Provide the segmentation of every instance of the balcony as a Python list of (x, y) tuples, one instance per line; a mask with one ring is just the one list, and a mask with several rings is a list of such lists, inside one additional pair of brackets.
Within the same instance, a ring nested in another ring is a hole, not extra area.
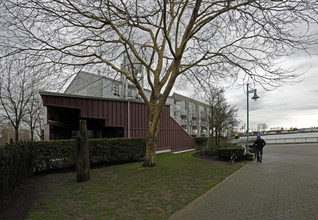
[(180, 109), (180, 112), (181, 116), (187, 116), (188, 115), (187, 110), (183, 109)]
[(187, 123), (187, 119), (181, 119), (180, 122), (181, 125), (187, 125), (188, 121)]

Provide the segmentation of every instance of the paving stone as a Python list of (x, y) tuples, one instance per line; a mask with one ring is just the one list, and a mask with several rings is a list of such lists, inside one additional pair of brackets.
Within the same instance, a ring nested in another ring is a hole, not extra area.
[(267, 145), (264, 149), (264, 157), (263, 163), (259, 163), (252, 161), (218, 185), (171, 216), (168, 220), (207, 219), (220, 219), (224, 220), (229, 219), (284, 219), (288, 220), (293, 219), (297, 220), (310, 219), (318, 219), (318, 144), (298, 144), (296, 145)]

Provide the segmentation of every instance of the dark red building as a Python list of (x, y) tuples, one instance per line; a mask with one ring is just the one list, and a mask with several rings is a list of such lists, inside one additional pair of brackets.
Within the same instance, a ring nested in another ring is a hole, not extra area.
[[(79, 129), (79, 120), (84, 118), (87, 122), (87, 127), (89, 131), (89, 138), (135, 137), (146, 137), (148, 128), (147, 109), (145, 104), (137, 100), (131, 101), (116, 99), (107, 99), (64, 94), (57, 93), (41, 92), (44, 107), (46, 107), (45, 118), (47, 124), (49, 140), (66, 139), (70, 139), (75, 137)], [(195, 143), (193, 139), (170, 115), (170, 106), (166, 105), (162, 111), (159, 126), (159, 141), (157, 151), (168, 150), (173, 152), (191, 149), (194, 147)]]

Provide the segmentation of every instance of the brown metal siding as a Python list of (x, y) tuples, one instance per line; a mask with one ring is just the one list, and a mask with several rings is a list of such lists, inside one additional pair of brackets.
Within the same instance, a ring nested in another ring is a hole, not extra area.
[(129, 102), (130, 116), (130, 137), (146, 137), (148, 128), (147, 109), (145, 104)]
[(161, 116), (159, 128), (159, 141), (158, 145), (160, 150), (166, 150), (170, 149), (172, 152), (177, 151), (191, 149), (194, 147), (195, 143), (193, 138), (177, 123), (174, 119), (170, 117), (170, 110), (169, 106), (165, 106)]
[[(67, 97), (64, 95), (42, 95), (43, 103), (44, 106), (56, 106), (60, 107), (80, 109), (80, 117), (83, 118), (105, 119), (105, 127), (124, 127), (124, 136), (128, 138), (128, 117), (127, 113), (128, 109), (128, 102), (124, 101), (119, 101), (78, 97)], [(179, 151), (193, 148), (194, 144), (195, 144), (193, 139), (174, 119), (170, 117), (170, 106), (165, 106), (161, 114), (159, 125), (159, 135), (158, 150), (164, 150)], [(147, 109), (146, 105), (141, 103), (129, 102), (130, 116), (130, 137), (146, 137), (148, 128)]]

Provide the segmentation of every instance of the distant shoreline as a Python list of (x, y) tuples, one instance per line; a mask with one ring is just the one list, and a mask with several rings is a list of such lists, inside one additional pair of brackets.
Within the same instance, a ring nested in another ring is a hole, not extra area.
[[(318, 133), (318, 130), (316, 127), (317, 130), (315, 131), (285, 131), (285, 129), (282, 133), (282, 131), (278, 131), (266, 132), (267, 133), (261, 132), (262, 133), (256, 132), (250, 132), (249, 137), (258, 136), (256, 135), (261, 134), (263, 136), (280, 135), (298, 134), (309, 133)], [(243, 135), (240, 137), (246, 137), (246, 136), (245, 132), (244, 134), (240, 134)]]
[[(265, 134), (261, 134), (261, 137), (266, 140), (267, 139), (272, 139), (279, 138), (277, 139), (288, 138), (305, 138), (305, 137), (309, 138), (314, 137), (318, 137), (318, 132), (316, 131), (314, 132), (293, 132), (289, 133)], [(248, 136), (252, 139), (256, 139), (256, 136), (258, 135), (253, 134)], [(246, 136), (243, 136), (239, 138), (242, 139), (246, 139)]]

